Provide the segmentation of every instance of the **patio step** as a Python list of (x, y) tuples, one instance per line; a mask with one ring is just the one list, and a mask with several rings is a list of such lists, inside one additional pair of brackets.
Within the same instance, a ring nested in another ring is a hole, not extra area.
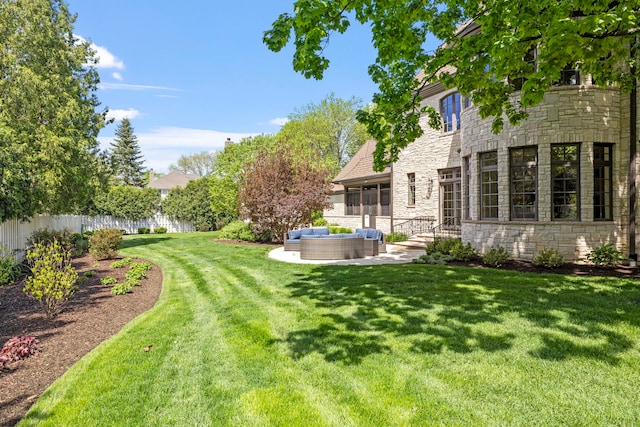
[(410, 237), (407, 241), (393, 243), (394, 245), (402, 247), (408, 249), (425, 249), (428, 244), (433, 241), (433, 237), (429, 235), (418, 235)]

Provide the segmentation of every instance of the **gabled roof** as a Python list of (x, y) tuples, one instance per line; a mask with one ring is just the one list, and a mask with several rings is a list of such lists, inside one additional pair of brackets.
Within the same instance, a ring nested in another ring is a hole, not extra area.
[(333, 180), (334, 183), (341, 183), (348, 181), (360, 180), (385, 177), (390, 175), (391, 170), (389, 166), (386, 167), (383, 172), (375, 172), (373, 169), (374, 162), (373, 153), (376, 147), (376, 140), (370, 140), (365, 143), (353, 157), (344, 167)]
[(177, 187), (185, 187), (189, 181), (195, 180), (200, 178), (200, 175), (190, 174), (184, 174), (179, 172), (173, 171), (168, 174), (154, 180), (147, 185), (147, 187), (158, 189), (171, 189)]

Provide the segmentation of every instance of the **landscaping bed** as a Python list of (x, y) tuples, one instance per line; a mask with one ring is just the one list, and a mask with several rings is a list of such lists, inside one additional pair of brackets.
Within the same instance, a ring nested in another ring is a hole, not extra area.
[(110, 287), (101, 285), (100, 280), (108, 276), (122, 282), (128, 268), (116, 269), (109, 267), (114, 260), (96, 261), (89, 255), (73, 259), (73, 264), (80, 275), (91, 269), (96, 273), (87, 279), (63, 307), (62, 313), (52, 320), (46, 319), (37, 301), (23, 293), (23, 283), (0, 287), (0, 346), (13, 336), (33, 336), (39, 340), (38, 346), (41, 351), (36, 355), (8, 365), (0, 372), (0, 425), (15, 425), (47, 387), (63, 374), (77, 361), (102, 342), (114, 334), (135, 317), (153, 307), (159, 296), (162, 286), (162, 273), (156, 265), (147, 274), (147, 278), (129, 294), (115, 296), (111, 294)]

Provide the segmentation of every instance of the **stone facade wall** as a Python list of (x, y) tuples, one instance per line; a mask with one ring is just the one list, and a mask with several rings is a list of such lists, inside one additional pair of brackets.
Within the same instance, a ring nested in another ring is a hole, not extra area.
[[(427, 117), (422, 117), (421, 122), (425, 134), (403, 149), (397, 162), (393, 164), (392, 178), (393, 186), (393, 192), (392, 196), (394, 223), (399, 223), (420, 216), (434, 216), (437, 220), (440, 216), (440, 201), (439, 170), (449, 168), (460, 167), (461, 163), (460, 154), (460, 131), (446, 132), (429, 128)], [(415, 173), (416, 190), (415, 197), (415, 205), (408, 205), (408, 177), (409, 173)], [(449, 90), (438, 94), (423, 101), (423, 105), (429, 105), (439, 110), (440, 100), (456, 90)]]

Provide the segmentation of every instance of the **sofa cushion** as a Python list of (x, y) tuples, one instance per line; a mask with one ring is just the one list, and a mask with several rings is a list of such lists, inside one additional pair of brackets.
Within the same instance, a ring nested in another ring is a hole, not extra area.
[(313, 230), (313, 234), (318, 236), (329, 235), (330, 233), (328, 229), (329, 228), (314, 228)]
[(293, 230), (288, 232), (289, 238), (290, 240), (298, 239), (301, 237), (302, 233), (302, 231), (300, 230)]
[(320, 238), (321, 236), (310, 234), (302, 234), (301, 239), (314, 238)]
[(362, 236), (356, 233), (346, 233), (341, 235), (345, 238), (353, 238), (362, 237)]
[(364, 238), (368, 237), (367, 236), (367, 230), (360, 228), (356, 228), (355, 230), (355, 234), (357, 234)]
[(302, 236), (303, 235), (313, 235), (314, 233), (313, 229), (309, 228), (305, 228), (300, 230)]
[(366, 238), (371, 239), (379, 239), (380, 235), (380, 231), (376, 229), (367, 229), (366, 232)]
[(343, 234), (330, 234), (328, 235), (319, 236), (317, 237), (326, 238), (342, 238), (344, 237)]

